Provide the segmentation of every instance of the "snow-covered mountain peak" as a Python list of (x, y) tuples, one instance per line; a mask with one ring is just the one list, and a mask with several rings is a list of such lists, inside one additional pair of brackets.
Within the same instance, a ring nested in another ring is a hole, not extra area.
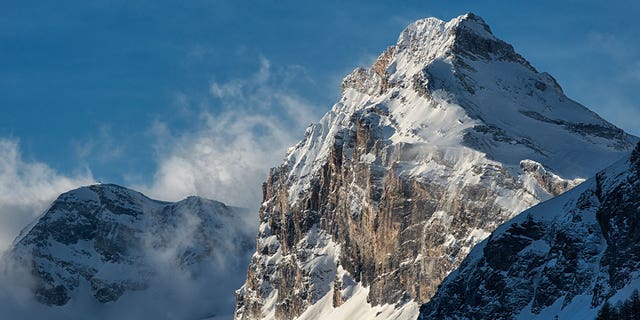
[[(313, 172), (318, 170), (334, 144), (345, 139), (345, 130), (357, 119), (375, 129), (376, 137), (388, 144), (424, 145), (423, 156), (439, 154), (462, 166), (483, 159), (496, 161), (513, 175), (521, 175), (521, 160), (533, 160), (552, 174), (564, 179), (583, 179), (632, 148), (638, 139), (627, 134), (578, 103), (565, 96), (555, 79), (547, 73), (537, 71), (507, 43), (494, 36), (483, 19), (469, 12), (446, 22), (433, 17), (416, 21), (403, 30), (396, 45), (389, 47), (370, 68), (357, 68), (342, 81), (343, 92), (341, 100), (316, 124), (309, 127), (303, 140), (287, 153), (288, 176), (295, 178), (289, 192), (292, 201), (308, 186)], [(430, 170), (421, 165), (404, 167), (410, 175), (419, 175)]]
[[(397, 43), (383, 52), (371, 67), (356, 69), (343, 80), (341, 98), (321, 120), (308, 128), (302, 140), (288, 151), (283, 165), (272, 170), (265, 184), (256, 253), (253, 257), (245, 286), (238, 292), (237, 319), (292, 319), (319, 302), (318, 297), (333, 297), (333, 307), (337, 308), (349, 298), (348, 292), (368, 287), (367, 301), (372, 305), (411, 306), (410, 301), (428, 301), (442, 279), (461, 262), (471, 248), (503, 222), (539, 202), (564, 192), (630, 151), (638, 140), (567, 97), (550, 75), (538, 72), (507, 43), (497, 38), (482, 19), (471, 13), (446, 22), (433, 18), (423, 19), (409, 25), (401, 34)], [(318, 245), (317, 252), (340, 252), (316, 265), (316, 254), (309, 254), (307, 236), (317, 229), (331, 240)], [(335, 276), (332, 291), (327, 284)], [(346, 276), (336, 276), (344, 269)]]
[(418, 20), (408, 25), (401, 33), (395, 45), (390, 47), (382, 53), (370, 69), (358, 68), (343, 81), (343, 88), (352, 87), (360, 91), (368, 93), (384, 93), (390, 85), (402, 83), (403, 77), (413, 75), (426, 65), (435, 61), (454, 58), (458, 54), (469, 55), (490, 58), (489, 53), (497, 53), (504, 51), (498, 58), (503, 58), (507, 56), (516, 56), (520, 60), (526, 62), (514, 52), (513, 48), (493, 35), (488, 25), (479, 16), (469, 13), (453, 19), (447, 22), (433, 17)]
[(436, 47), (445, 43), (452, 43), (448, 41), (455, 41), (458, 34), (463, 33), (491, 40), (497, 41), (496, 37), (494, 36), (489, 27), (482, 18), (472, 13), (466, 13), (447, 22), (433, 17), (418, 20), (408, 25), (401, 33), (396, 45), (402, 49), (412, 46), (416, 47), (420, 46), (424, 47), (428, 46), (432, 47)]
[[(253, 231), (242, 223), (247, 210), (228, 206), (221, 202), (192, 196), (177, 202), (165, 202), (152, 199), (136, 191), (112, 184), (99, 184), (79, 188), (60, 195), (45, 212), (17, 238), (7, 259), (29, 266), (35, 284), (33, 288), (36, 300), (44, 305), (63, 306), (60, 312), (71, 312), (86, 307), (81, 301), (98, 306), (96, 302), (118, 304), (123, 295), (132, 296), (141, 301), (157, 299), (152, 295), (165, 295), (166, 302), (174, 303), (183, 298), (175, 290), (188, 287), (201, 293), (219, 295), (223, 293), (210, 291), (204, 285), (210, 283), (234, 282), (230, 286), (237, 285), (242, 274), (236, 271), (244, 267), (252, 241)], [(210, 307), (193, 305), (185, 312), (185, 319), (205, 311), (228, 312), (231, 308), (227, 299)], [(180, 284), (171, 285), (159, 277), (173, 277), (181, 280)]]
[(416, 21), (403, 30), (395, 46), (389, 48), (385, 55), (398, 55), (397, 65), (390, 64), (391, 68), (404, 69), (410, 73), (415, 73), (419, 67), (437, 60), (448, 60), (459, 63), (459, 58), (468, 58), (472, 60), (486, 60), (509, 61), (518, 63), (533, 71), (536, 71), (526, 60), (516, 53), (512, 46), (496, 37), (483, 19), (471, 12), (446, 22), (435, 18), (428, 18)]
[(470, 12), (453, 19), (448, 23), (457, 26), (457, 28), (465, 28), (470, 31), (475, 33), (480, 36), (488, 38), (495, 39), (491, 30), (488, 24), (480, 17), (471, 12)]
[[(334, 107), (331, 113), (350, 113), (380, 110), (388, 120), (388, 127), (394, 131), (392, 140), (398, 142), (462, 145), (486, 154), (488, 158), (516, 167), (521, 159), (531, 159), (569, 178), (588, 177), (592, 172), (591, 163), (583, 164), (585, 150), (576, 149), (576, 139), (589, 142), (589, 149), (612, 149), (620, 151), (632, 148), (637, 138), (630, 136), (566, 96), (554, 78), (545, 72), (539, 73), (507, 43), (495, 37), (481, 18), (473, 14), (466, 14), (447, 22), (434, 18), (419, 20), (411, 24), (402, 32), (396, 45), (388, 48), (370, 68), (357, 68), (343, 80), (343, 100)], [(594, 160), (601, 169), (612, 159), (603, 159), (596, 155)], [(558, 155), (562, 162), (553, 161)], [(564, 161), (563, 155), (569, 157), (569, 161)]]
[(114, 200), (127, 201), (131, 205), (137, 205), (150, 199), (140, 193), (120, 186), (115, 184), (94, 184), (96, 185), (85, 186), (62, 194), (58, 197), (57, 201), (75, 202), (80, 201), (91, 201), (100, 202)]

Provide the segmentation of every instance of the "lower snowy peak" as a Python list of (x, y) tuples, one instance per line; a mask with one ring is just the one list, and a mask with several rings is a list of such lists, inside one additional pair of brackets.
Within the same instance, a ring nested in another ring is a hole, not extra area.
[[(507, 43), (495, 37), (481, 18), (468, 14), (447, 22), (432, 18), (420, 20), (408, 26), (395, 45), (388, 48), (370, 68), (359, 68), (344, 79), (341, 100), (318, 122), (308, 128), (302, 141), (288, 151), (284, 164), (271, 170), (265, 184), (256, 252), (252, 258), (245, 284), (237, 293), (236, 319), (295, 319), (310, 310), (319, 315), (337, 315), (317, 307), (332, 301), (331, 310), (353, 305), (349, 300), (366, 295), (365, 308), (404, 310), (398, 319), (417, 318), (417, 305), (429, 301), (444, 277), (457, 267), (471, 249), (500, 225), (524, 210), (571, 188), (632, 150), (638, 140), (567, 97), (550, 75), (538, 72)], [(309, 233), (323, 234), (328, 239), (313, 244), (316, 252), (333, 252), (322, 265), (321, 272), (307, 267), (321, 254), (307, 254)], [(353, 280), (356, 294), (342, 294), (341, 275)]]
[(52, 306), (51, 313), (60, 312), (75, 318), (84, 318), (87, 312), (95, 312), (97, 318), (115, 316), (119, 307), (127, 318), (135, 318), (133, 310), (155, 306), (146, 314), (161, 318), (187, 318), (211, 315), (228, 315), (233, 311), (232, 288), (241, 282), (244, 267), (248, 261), (253, 234), (242, 222), (247, 210), (228, 206), (222, 203), (197, 197), (190, 197), (175, 203), (153, 200), (138, 192), (115, 185), (102, 184), (83, 187), (60, 195), (43, 215), (19, 236), (7, 258), (8, 262), (29, 266), (33, 278), (31, 282), (36, 300), (42, 304)]
[(599, 310), (607, 300), (611, 306), (630, 298), (634, 290), (640, 290), (640, 143), (632, 155), (604, 170), (582, 184), (558, 197), (540, 204), (524, 212), (498, 228), (489, 238), (474, 248), (458, 269), (450, 274), (432, 299), (421, 308), (421, 319), (595, 319)]

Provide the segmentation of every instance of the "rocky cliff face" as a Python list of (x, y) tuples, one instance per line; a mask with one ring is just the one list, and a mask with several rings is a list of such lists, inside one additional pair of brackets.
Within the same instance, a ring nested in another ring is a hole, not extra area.
[(460, 267), (449, 276), (430, 302), (421, 307), (421, 319), (551, 319), (555, 317), (562, 319), (594, 319), (600, 306), (608, 299), (613, 303), (628, 298), (640, 285), (640, 143), (632, 155), (601, 172), (575, 189), (526, 211), (499, 228), (485, 241), (476, 247)]
[[(175, 203), (153, 200), (135, 191), (114, 185), (102, 185), (85, 187), (62, 194), (38, 220), (18, 237), (10, 254), (12, 260), (30, 266), (35, 283), (34, 292), (36, 299), (41, 303), (52, 306), (62, 306), (74, 302), (91, 300), (102, 303), (112, 303), (118, 301), (124, 294), (148, 290), (152, 282), (172, 283), (173, 279), (158, 280), (159, 276), (178, 275), (187, 279), (209, 278), (216, 275), (206, 274), (215, 270), (229, 272), (233, 270), (226, 269), (242, 267), (252, 240), (238, 222), (243, 209), (229, 207), (222, 203), (197, 197), (190, 197)], [(159, 300), (157, 309), (163, 309), (162, 303), (171, 302)], [(182, 283), (169, 291), (178, 292)], [(220, 274), (217, 278), (226, 279), (230, 275)], [(71, 311), (68, 316), (78, 316)]]
[[(525, 209), (571, 188), (632, 149), (637, 140), (565, 96), (555, 80), (547, 74), (538, 72), (508, 44), (496, 38), (481, 18), (469, 13), (447, 22), (432, 18), (417, 21), (403, 30), (396, 45), (388, 48), (370, 69), (357, 69), (344, 79), (342, 98), (319, 122), (309, 127), (302, 141), (290, 150), (283, 165), (272, 170), (265, 184), (256, 251), (252, 258), (245, 285), (237, 292), (236, 319), (271, 319), (318, 318), (323, 312), (318, 304), (335, 309), (366, 292), (363, 309), (389, 305), (400, 319), (417, 317), (416, 304), (428, 301), (444, 277), (460, 263), (472, 248), (498, 226)], [(390, 314), (386, 308), (378, 314)]]

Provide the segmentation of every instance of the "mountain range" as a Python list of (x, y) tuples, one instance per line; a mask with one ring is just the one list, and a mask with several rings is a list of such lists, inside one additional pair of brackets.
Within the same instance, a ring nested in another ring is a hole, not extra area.
[(28, 271), (29, 288), (41, 307), (65, 317), (82, 318), (90, 311), (96, 318), (237, 319), (553, 319), (593, 319), (605, 302), (625, 301), (640, 284), (640, 141), (568, 97), (552, 75), (538, 71), (508, 43), (496, 37), (483, 19), (471, 13), (447, 21), (431, 18), (414, 21), (402, 31), (396, 43), (385, 50), (369, 68), (357, 68), (343, 79), (341, 99), (317, 122), (308, 127), (301, 141), (287, 151), (283, 163), (271, 170), (264, 185), (257, 236), (246, 219), (250, 212), (195, 196), (175, 203), (153, 200), (136, 191), (109, 184), (86, 186), (61, 195), (43, 215), (21, 233), (5, 260)]

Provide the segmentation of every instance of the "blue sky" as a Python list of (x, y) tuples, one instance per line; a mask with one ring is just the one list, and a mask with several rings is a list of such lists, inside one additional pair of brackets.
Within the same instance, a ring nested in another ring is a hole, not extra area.
[[(0, 173), (0, 183), (7, 191), (20, 182), (28, 192), (20, 196), (27, 198), (35, 192), (33, 186), (58, 186), (52, 190), (89, 181), (111, 182), (137, 187), (157, 197), (178, 198), (192, 192), (240, 204), (247, 204), (227, 193), (245, 187), (257, 192), (268, 167), (278, 164), (287, 145), (295, 143), (302, 135), (307, 124), (318, 119), (338, 99), (340, 80), (355, 67), (368, 65), (388, 46), (394, 44), (400, 31), (412, 20), (432, 16), (447, 20), (470, 11), (482, 16), (496, 35), (510, 43), (540, 71), (546, 71), (556, 77), (568, 95), (632, 134), (640, 135), (640, 99), (636, 93), (640, 83), (640, 43), (638, 39), (640, 4), (633, 1), (341, 1), (67, 1), (61, 2), (24, 0), (0, 3), (0, 142), (4, 142), (5, 163)], [(29, 169), (44, 168), (49, 180), (43, 182)], [(235, 174), (251, 175), (252, 181), (245, 182)]]
[[(556, 77), (569, 95), (632, 133), (640, 134), (640, 126), (624, 112), (628, 109), (639, 115), (640, 103), (633, 90), (640, 84), (640, 44), (635, 34), (640, 28), (637, 16), (640, 6), (633, 1), (538, 1), (529, 6), (511, 1), (400, 1), (357, 2), (339, 1), (308, 2), (300, 1), (189, 1), (182, 2), (154, 1), (67, 1), (63, 2), (18, 1), (3, 3), (0, 24), (0, 109), (0, 136), (19, 139), (24, 157), (42, 160), (61, 172), (72, 172), (82, 165), (89, 166), (97, 178), (126, 184), (124, 176), (135, 172), (146, 181), (155, 170), (150, 129), (156, 120), (165, 121), (175, 131), (190, 130), (191, 119), (175, 117), (181, 95), (195, 105), (209, 99), (209, 86), (212, 81), (223, 82), (251, 75), (259, 66), (261, 57), (268, 59), (273, 69), (298, 68), (305, 81), (294, 81), (290, 89), (325, 112), (337, 98), (339, 79), (354, 67), (368, 63), (387, 46), (393, 43), (404, 26), (412, 20), (429, 16), (448, 19), (471, 10), (482, 16), (498, 36), (508, 41), (540, 70), (548, 71)], [(219, 107), (214, 101), (207, 101), (207, 106), (214, 114)]]

